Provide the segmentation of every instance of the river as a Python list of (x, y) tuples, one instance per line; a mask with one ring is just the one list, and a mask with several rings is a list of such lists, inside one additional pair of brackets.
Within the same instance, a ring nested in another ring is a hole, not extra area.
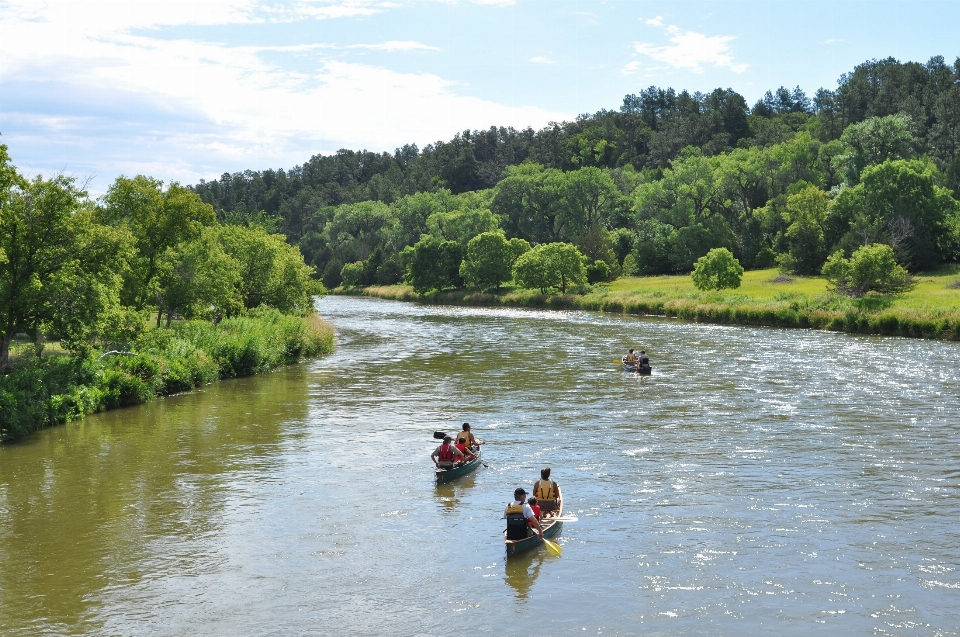
[[(0, 635), (23, 635), (689, 635), (833, 634), (960, 635), (960, 344), (807, 331), (718, 326), (586, 312), (427, 306), (353, 297), (326, 297), (317, 306), (338, 332), (334, 355), (258, 377), (217, 383), (198, 391), (48, 429), (0, 449)], [(530, 487), (543, 466), (551, 466), (569, 513), (580, 520), (564, 524), (559, 558), (542, 549), (504, 560), (501, 513), (516, 486)], [(484, 442), (484, 468), (449, 485), (435, 486), (429, 459), (435, 430), (454, 431), (466, 420)], [(628, 345), (648, 350), (655, 369), (649, 378), (624, 373), (614, 362)]]

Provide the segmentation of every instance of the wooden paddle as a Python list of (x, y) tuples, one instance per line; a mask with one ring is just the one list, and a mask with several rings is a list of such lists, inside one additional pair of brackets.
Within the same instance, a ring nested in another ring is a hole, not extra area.
[(548, 551), (549, 551), (555, 555), (560, 555), (562, 552), (562, 548), (557, 544), (551, 541), (544, 538), (543, 541)]

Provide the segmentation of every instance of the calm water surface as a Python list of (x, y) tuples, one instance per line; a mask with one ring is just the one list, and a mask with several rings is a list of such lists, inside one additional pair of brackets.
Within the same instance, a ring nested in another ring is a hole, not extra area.
[[(440, 307), (328, 296), (318, 308), (337, 328), (338, 350), (330, 357), (261, 377), (214, 384), (197, 392), (51, 429), (0, 450), (0, 634), (5, 635), (649, 635), (804, 635), (823, 634), (960, 635), (960, 345), (815, 332), (713, 326), (589, 313)], [(559, 559), (540, 550), (504, 561), (500, 517), (516, 485), (529, 488), (543, 465), (550, 465), (577, 522), (564, 525)], [(452, 431), (468, 420), (485, 444), (487, 468), (450, 485), (434, 486), (429, 458), (434, 430)], [(651, 378), (625, 374), (613, 362), (628, 345), (648, 349), (655, 365)]]

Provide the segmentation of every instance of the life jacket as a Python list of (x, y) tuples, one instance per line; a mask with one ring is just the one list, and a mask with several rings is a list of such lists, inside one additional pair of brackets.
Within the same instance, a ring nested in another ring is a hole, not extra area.
[(471, 436), (470, 432), (463, 431), (459, 433), (457, 439), (457, 443), (469, 447), (471, 440)]
[(536, 520), (532, 519), (528, 520), (529, 526), (534, 527), (536, 526), (536, 521), (540, 519), (541, 513), (541, 507), (538, 505), (530, 505), (536, 519)]
[(539, 500), (557, 500), (557, 495), (555, 487), (555, 483), (551, 480), (544, 480), (542, 479), (537, 481), (534, 490), (534, 496)]
[(453, 462), (455, 459), (452, 449), (453, 449), (452, 445), (446, 444), (441, 444), (439, 452), (439, 456), (438, 458), (440, 462)]
[(505, 516), (507, 524), (506, 534), (507, 540), (520, 540), (525, 539), (528, 535), (528, 525), (523, 512), (523, 504), (514, 502), (508, 505), (505, 511)]
[(463, 453), (466, 454), (467, 449), (465, 444), (459, 442), (459, 439), (457, 443), (454, 446)]

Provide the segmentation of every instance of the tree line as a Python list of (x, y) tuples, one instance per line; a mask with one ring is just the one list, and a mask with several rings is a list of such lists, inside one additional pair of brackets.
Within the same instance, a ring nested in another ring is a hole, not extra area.
[(322, 285), (312, 277), (313, 269), (304, 262), (298, 248), (255, 220), (240, 223), (235, 219), (219, 221), (213, 208), (191, 189), (142, 176), (117, 178), (103, 197), (93, 201), (75, 180), (64, 176), (24, 178), (13, 165), (6, 145), (0, 145), (0, 370), (8, 371), (11, 340), (19, 333), (30, 335), (40, 354), (44, 335), (57, 336), (66, 349), (84, 354), (97, 346), (128, 343), (143, 331), (145, 319), (154, 312), (157, 326), (169, 325), (174, 317), (220, 320), (241, 315), (250, 309), (268, 306), (285, 313), (303, 313), (311, 309), (311, 296), (322, 291)]
[(536, 131), (504, 128), (465, 132), (421, 150), (409, 144), (391, 154), (342, 150), (332, 156), (317, 156), (291, 170), (236, 173), (191, 187), (227, 223), (272, 222), (299, 249), (328, 287), (409, 281), (423, 289), (426, 280), (414, 281), (416, 245), (437, 260), (424, 270), (439, 286), (468, 285), (460, 271), (469, 241), (480, 234), (497, 231), (533, 246), (568, 243), (582, 253), (588, 279), (596, 281), (621, 275), (688, 272), (712, 248), (727, 247), (746, 268), (779, 266), (800, 274), (818, 274), (829, 256), (840, 249), (849, 257), (857, 247), (879, 242), (891, 245), (901, 265), (914, 271), (958, 259), (956, 203), (960, 190), (960, 58), (951, 66), (938, 56), (925, 64), (888, 59), (867, 61), (841, 77), (835, 90), (819, 89), (811, 99), (800, 88), (771, 90), (752, 107), (736, 92), (724, 88), (705, 94), (653, 87), (626, 97), (618, 110), (606, 110)]

